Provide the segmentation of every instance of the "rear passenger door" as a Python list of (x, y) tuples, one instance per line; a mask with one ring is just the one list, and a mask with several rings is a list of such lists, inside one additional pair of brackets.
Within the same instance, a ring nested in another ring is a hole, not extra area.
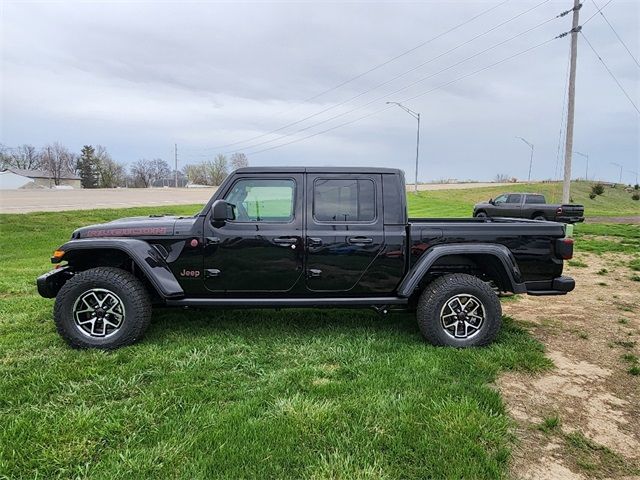
[(319, 292), (366, 292), (366, 272), (384, 246), (384, 230), (382, 210), (382, 199), (381, 176), (377, 174), (316, 174), (308, 173), (307, 178), (307, 205), (305, 249), (306, 257), (306, 285), (308, 290)]

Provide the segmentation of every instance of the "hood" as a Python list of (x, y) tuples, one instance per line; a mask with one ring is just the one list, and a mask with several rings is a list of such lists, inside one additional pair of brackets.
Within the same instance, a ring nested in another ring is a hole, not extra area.
[(101, 224), (92, 225), (75, 230), (72, 235), (72, 239), (91, 238), (118, 237), (136, 237), (173, 236), (176, 221), (183, 217), (171, 216), (148, 216), (146, 217), (134, 217), (124, 218)]

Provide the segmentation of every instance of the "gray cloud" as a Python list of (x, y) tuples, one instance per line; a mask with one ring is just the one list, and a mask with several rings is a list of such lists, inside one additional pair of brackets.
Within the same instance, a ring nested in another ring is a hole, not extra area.
[[(188, 2), (6, 2), (2, 13), (2, 117), (1, 140), (4, 144), (63, 142), (77, 149), (84, 143), (106, 144), (117, 159), (129, 162), (142, 156), (171, 158), (174, 141), (179, 144), (181, 162), (196, 161), (216, 151), (208, 148), (254, 137), (341, 102), (438, 55), (540, 2), (511, 1), (482, 18), (310, 103), (302, 101), (458, 24), (498, 2), (325, 3), (317, 2), (248, 3)], [(546, 179), (554, 175), (569, 43), (566, 37), (510, 61), (412, 100), (409, 105), (423, 115), (422, 180), (451, 177), (489, 179), (499, 172), (525, 177), (529, 151), (513, 137), (520, 134), (537, 145), (533, 176)], [(303, 132), (297, 130), (355, 108), (427, 76), (552, 17), (569, 6), (566, 2), (550, 2), (481, 38), (369, 94), (281, 132), (292, 136), (253, 149), (244, 148), (253, 164), (349, 164), (398, 165), (412, 174), (415, 127), (413, 119), (398, 109), (382, 110), (386, 99), (400, 101), (435, 88), (570, 29), (570, 17), (560, 18), (526, 35), (389, 97)], [(581, 38), (580, 43), (575, 148), (591, 154), (590, 170), (604, 178), (617, 178), (610, 161), (622, 162), (627, 169), (637, 169), (640, 156), (640, 118)], [(640, 105), (640, 71), (599, 16), (588, 22), (585, 32), (631, 95)], [(637, 58), (640, 54), (638, 2), (616, 1), (604, 11)], [(297, 143), (252, 156), (250, 152), (314, 133), (367, 114), (371, 117)], [(583, 21), (596, 10), (588, 0), (582, 10)], [(276, 134), (247, 144), (271, 140)]]

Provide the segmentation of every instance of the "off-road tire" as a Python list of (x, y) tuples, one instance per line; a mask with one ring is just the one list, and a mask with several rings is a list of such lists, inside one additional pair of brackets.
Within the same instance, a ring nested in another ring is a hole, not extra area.
[[(135, 343), (142, 338), (150, 322), (152, 309), (149, 295), (141, 281), (129, 272), (118, 268), (106, 267), (98, 267), (77, 273), (67, 281), (56, 296), (54, 311), (54, 320), (58, 332), (71, 347), (79, 349), (89, 348), (106, 349), (114, 349)], [(77, 325), (74, 316), (74, 306), (79, 298), (91, 289), (99, 289), (114, 293), (122, 303), (124, 307), (124, 314), (120, 326), (116, 331), (106, 338), (94, 337), (82, 332), (81, 327)]]
[[(500, 329), (502, 312), (499, 298), (490, 286), (485, 282), (474, 276), (466, 274), (448, 274), (437, 278), (426, 286), (419, 299), (417, 309), (417, 318), (420, 331), (423, 337), (430, 343), (437, 346), (468, 347), (482, 346), (490, 343), (494, 340)], [(441, 319), (441, 313), (446, 307), (446, 303), (457, 295), (470, 295), (480, 302), (484, 312), (484, 317), (477, 332), (468, 338), (453, 338), (446, 330)]]

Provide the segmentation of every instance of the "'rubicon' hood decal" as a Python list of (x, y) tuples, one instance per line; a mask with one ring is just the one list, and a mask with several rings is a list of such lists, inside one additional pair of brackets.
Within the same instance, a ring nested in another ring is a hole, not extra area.
[(135, 217), (119, 219), (108, 223), (92, 225), (78, 229), (73, 233), (72, 238), (76, 239), (85, 238), (124, 237), (172, 236), (174, 233), (174, 226), (178, 217), (168, 216), (160, 217)]

